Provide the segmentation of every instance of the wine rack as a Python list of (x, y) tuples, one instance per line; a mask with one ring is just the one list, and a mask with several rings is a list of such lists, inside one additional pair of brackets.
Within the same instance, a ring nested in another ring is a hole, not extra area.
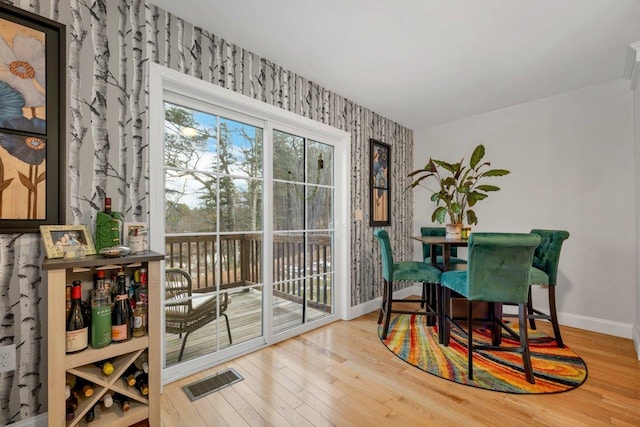
[[(161, 288), (160, 262), (165, 256), (152, 252), (116, 258), (107, 258), (97, 255), (78, 260), (53, 259), (44, 261), (42, 269), (47, 271), (48, 285), (48, 422), (49, 426), (86, 426), (85, 416), (92, 406), (96, 406), (96, 417), (91, 426), (128, 426), (148, 418), (151, 427), (160, 426), (160, 392), (161, 370), (160, 362), (161, 340), (160, 292)], [(112, 270), (113, 275), (122, 267), (129, 276), (133, 270), (141, 267), (148, 268), (148, 334), (142, 337), (135, 337), (126, 342), (114, 343), (99, 349), (89, 348), (78, 353), (66, 354), (65, 341), (65, 286), (75, 280), (81, 280), (83, 285), (83, 300), (87, 296), (97, 270)], [(66, 372), (93, 383), (94, 392), (92, 396), (80, 399), (73, 419), (66, 422), (64, 389), (66, 382)], [(147, 350), (149, 394), (143, 397), (137, 389), (127, 386), (121, 378), (126, 369)], [(115, 402), (112, 407), (103, 411), (98, 404), (106, 392), (123, 394), (130, 401), (130, 409), (124, 413)], [(95, 363), (107, 359), (113, 360), (114, 372), (107, 377)]]

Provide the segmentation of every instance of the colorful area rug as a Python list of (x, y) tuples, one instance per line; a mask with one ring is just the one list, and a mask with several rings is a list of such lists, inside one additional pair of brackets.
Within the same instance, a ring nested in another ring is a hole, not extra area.
[[(455, 327), (451, 327), (451, 340), (448, 348), (439, 344), (437, 327), (427, 327), (424, 315), (403, 314), (392, 317), (387, 339), (381, 339), (384, 345), (401, 359), (426, 372), (457, 383), (494, 391), (519, 394), (547, 394), (568, 391), (579, 387), (587, 379), (587, 367), (583, 360), (567, 347), (558, 349), (554, 339), (538, 331), (529, 330), (529, 341), (535, 384), (528, 383), (523, 372), (522, 356), (518, 353), (482, 351), (474, 353), (474, 380), (469, 382), (467, 372), (467, 353), (466, 338)], [(490, 344), (491, 340), (490, 330), (484, 329), (474, 329), (474, 341)], [(518, 345), (511, 336), (504, 334), (502, 341), (504, 345)], [(379, 337), (382, 332), (382, 327), (378, 327)], [(513, 329), (517, 332), (517, 325)]]

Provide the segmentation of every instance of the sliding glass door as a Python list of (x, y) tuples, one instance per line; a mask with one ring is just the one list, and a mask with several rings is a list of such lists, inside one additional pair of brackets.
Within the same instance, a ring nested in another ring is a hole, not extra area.
[[(165, 303), (175, 325), (181, 323), (174, 313), (181, 309), (183, 317), (181, 327), (173, 327), (165, 336), (165, 363), (167, 367), (178, 362), (208, 355), (263, 335), (263, 294), (261, 249), (263, 244), (263, 129), (260, 122), (225, 111), (217, 111), (208, 105), (196, 110), (192, 104), (165, 102), (164, 164), (165, 200), (165, 239), (167, 255), (166, 269), (178, 268), (188, 272), (192, 291), (172, 296)], [(208, 303), (210, 309), (204, 313), (199, 309)]]
[(334, 232), (333, 227), (334, 186), (333, 167), (334, 151), (332, 146), (284, 131), (273, 130), (273, 284), (273, 328), (274, 334), (334, 313), (334, 297), (332, 257)]

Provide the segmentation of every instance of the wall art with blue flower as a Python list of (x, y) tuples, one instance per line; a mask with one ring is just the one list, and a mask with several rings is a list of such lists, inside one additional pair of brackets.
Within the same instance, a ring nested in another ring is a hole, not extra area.
[(0, 15), (0, 220), (46, 220), (48, 212), (47, 205), (47, 161), (48, 157), (47, 142), (49, 135), (47, 131), (47, 33), (28, 25), (22, 25), (28, 21), (6, 19)]
[(390, 225), (390, 167), (391, 163), (390, 156), (390, 146), (374, 139), (370, 139), (370, 161), (371, 165), (370, 182), (371, 193), (370, 220), (370, 226)]

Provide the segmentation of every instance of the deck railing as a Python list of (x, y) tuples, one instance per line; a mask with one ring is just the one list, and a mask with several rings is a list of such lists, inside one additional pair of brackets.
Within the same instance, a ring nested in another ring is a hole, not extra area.
[[(262, 276), (262, 234), (255, 233), (220, 235), (219, 263), (216, 258), (216, 235), (189, 235), (169, 236), (165, 238), (167, 266), (181, 268), (189, 272), (192, 278), (194, 289), (205, 291), (215, 288), (215, 273), (220, 275), (221, 289), (226, 289), (263, 283)], [(273, 273), (274, 295), (293, 301), (302, 303), (306, 285), (306, 297), (310, 306), (327, 312), (331, 311), (332, 266), (331, 261), (331, 239), (329, 235), (308, 235), (306, 257), (303, 236), (274, 236), (273, 259)]]

